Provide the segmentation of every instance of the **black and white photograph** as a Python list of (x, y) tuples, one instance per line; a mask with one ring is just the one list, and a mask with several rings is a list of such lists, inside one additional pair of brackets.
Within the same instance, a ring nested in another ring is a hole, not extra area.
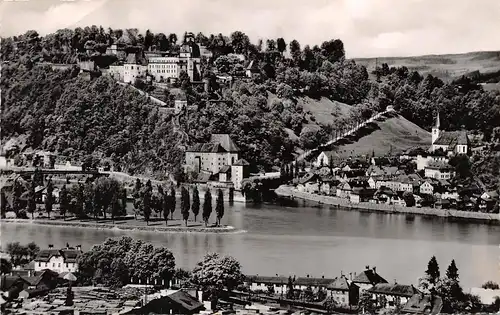
[(16, 315), (124, 315), (133, 314), (212, 315), (457, 314), (500, 314), (500, 0), (0, 0), (0, 313)]

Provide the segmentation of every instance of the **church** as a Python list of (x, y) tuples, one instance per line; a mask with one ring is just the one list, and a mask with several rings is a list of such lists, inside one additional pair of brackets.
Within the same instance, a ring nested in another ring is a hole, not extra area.
[(435, 125), (432, 129), (432, 139), (431, 152), (441, 149), (449, 155), (458, 154), (468, 154), (470, 149), (470, 142), (466, 131), (445, 131), (440, 129), (440, 118), (438, 112), (436, 119)]

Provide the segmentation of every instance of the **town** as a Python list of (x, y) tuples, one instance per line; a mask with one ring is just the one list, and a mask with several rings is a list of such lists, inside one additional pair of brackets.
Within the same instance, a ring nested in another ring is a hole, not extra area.
[(438, 6), (427, 0), (382, 5), (375, 1), (293, 2), (282, 6), (266, 3), (216, 1), (188, 4), (149, 0), (147, 5), (125, 1), (48, 1), (39, 4), (43, 17), (32, 2), (5, 3), (1, 50), (0, 191), (0, 313), (5, 314), (242, 314), (500, 314), (500, 295), (497, 251), (500, 232), (500, 53), (487, 36), (496, 25), (497, 5), (482, 3), (472, 11), (466, 5)]
[[(500, 304), (498, 284), (490, 281), (484, 284), (482, 288), (472, 288), (468, 294), (460, 288), (458, 270), (453, 260), (442, 277), (435, 256), (429, 262), (428, 267), (418, 284), (405, 284), (387, 280), (377, 270), (375, 266), (352, 272), (339, 272), (336, 277), (284, 276), (243, 275), (238, 262), (233, 257), (207, 254), (192, 271), (175, 269), (175, 259), (167, 248), (155, 248), (150, 244), (124, 237), (118, 239), (110, 239), (84, 253), (80, 245), (57, 249), (50, 245), (48, 249), (41, 249), (34, 243), (26, 244), (10, 243), (2, 257), (1, 296), (2, 314), (33, 314), (40, 312), (55, 314), (147, 314), (151, 313), (182, 314), (245, 314), (260, 313), (265, 314), (342, 313), (346, 314), (367, 313), (384, 310), (402, 314), (438, 314), (442, 311), (446, 313), (460, 309), (470, 311), (498, 311)], [(144, 260), (147, 256), (151, 261), (142, 266), (132, 260)], [(109, 257), (107, 262), (95, 258), (100, 255)], [(116, 265), (131, 259), (131, 265)]]

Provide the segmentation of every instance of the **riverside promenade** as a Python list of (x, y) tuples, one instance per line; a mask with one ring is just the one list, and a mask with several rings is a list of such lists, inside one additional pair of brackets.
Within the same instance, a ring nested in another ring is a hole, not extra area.
[(347, 199), (331, 196), (327, 196), (297, 191), (293, 186), (282, 185), (275, 190), (275, 193), (279, 196), (303, 199), (329, 205), (337, 206), (342, 209), (347, 210), (354, 210), (370, 212), (379, 212), (391, 214), (407, 214), (442, 217), (452, 219), (471, 221), (476, 221), (489, 224), (500, 225), (500, 215), (497, 213), (489, 213), (462, 211), (449, 209), (438, 209), (426, 207), (411, 207), (382, 204), (378, 204), (366, 202), (356, 203), (352, 203)]

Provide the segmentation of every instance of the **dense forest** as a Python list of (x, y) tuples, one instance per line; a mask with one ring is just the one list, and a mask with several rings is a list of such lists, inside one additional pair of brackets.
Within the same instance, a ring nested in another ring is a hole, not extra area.
[[(3, 65), (0, 86), (2, 90), (2, 140), (22, 135), (28, 135), (28, 146), (56, 151), (66, 156), (80, 158), (90, 154), (103, 158), (131, 173), (152, 173), (179, 172), (182, 159), (182, 148), (192, 143), (207, 141), (211, 132), (228, 132), (242, 150), (242, 155), (257, 168), (267, 169), (284, 161), (292, 161), (297, 148), (309, 148), (329, 138), (336, 129), (344, 128), (347, 123), (369, 117), (389, 105), (394, 106), (403, 116), (424, 128), (430, 129), (437, 111), (441, 116), (442, 128), (449, 130), (467, 129), (483, 133), (485, 140), (500, 141), (500, 93), (496, 91), (484, 91), (478, 81), (463, 77), (448, 84), (430, 75), (423, 77), (416, 71), (410, 72), (406, 67), (390, 68), (385, 64), (375, 70), (376, 80), (371, 80), (365, 67), (345, 58), (344, 46), (341, 40), (333, 39), (311, 47), (307, 45), (303, 47), (295, 39), (288, 42), (281, 38), (252, 43), (245, 33), (236, 31), (229, 36), (197, 33), (196, 41), (212, 52), (213, 57), (202, 61), (202, 73), (216, 86), (215, 73), (237, 75), (244, 71), (245, 64), (231, 53), (241, 54), (258, 65), (259, 73), (250, 80), (238, 80), (230, 87), (224, 87), (218, 96), (226, 102), (209, 103), (204, 100), (214, 97), (182, 80), (181, 86), (187, 94), (190, 103), (198, 105), (198, 109), (181, 118), (181, 125), (190, 137), (179, 137), (171, 117), (160, 112), (143, 97), (129, 88), (116, 85), (112, 80), (102, 77), (89, 81), (78, 76), (78, 70), (55, 71), (39, 65), (39, 61), (58, 63), (75, 63), (78, 57), (92, 52), (92, 58), (113, 59), (106, 54), (106, 47), (113, 43), (131, 50), (178, 50), (182, 41), (174, 34), (153, 33), (148, 30), (142, 35), (137, 29), (115, 30), (93, 26), (71, 30), (65, 29), (42, 37), (33, 30), (19, 36), (4, 39), (1, 49)], [(333, 117), (328, 125), (315, 124), (319, 127), (312, 130), (306, 127), (315, 123), (296, 100), (305, 96), (318, 99), (322, 97), (354, 106), (350, 117)], [(296, 134), (300, 140), (291, 140), (286, 129)]]

